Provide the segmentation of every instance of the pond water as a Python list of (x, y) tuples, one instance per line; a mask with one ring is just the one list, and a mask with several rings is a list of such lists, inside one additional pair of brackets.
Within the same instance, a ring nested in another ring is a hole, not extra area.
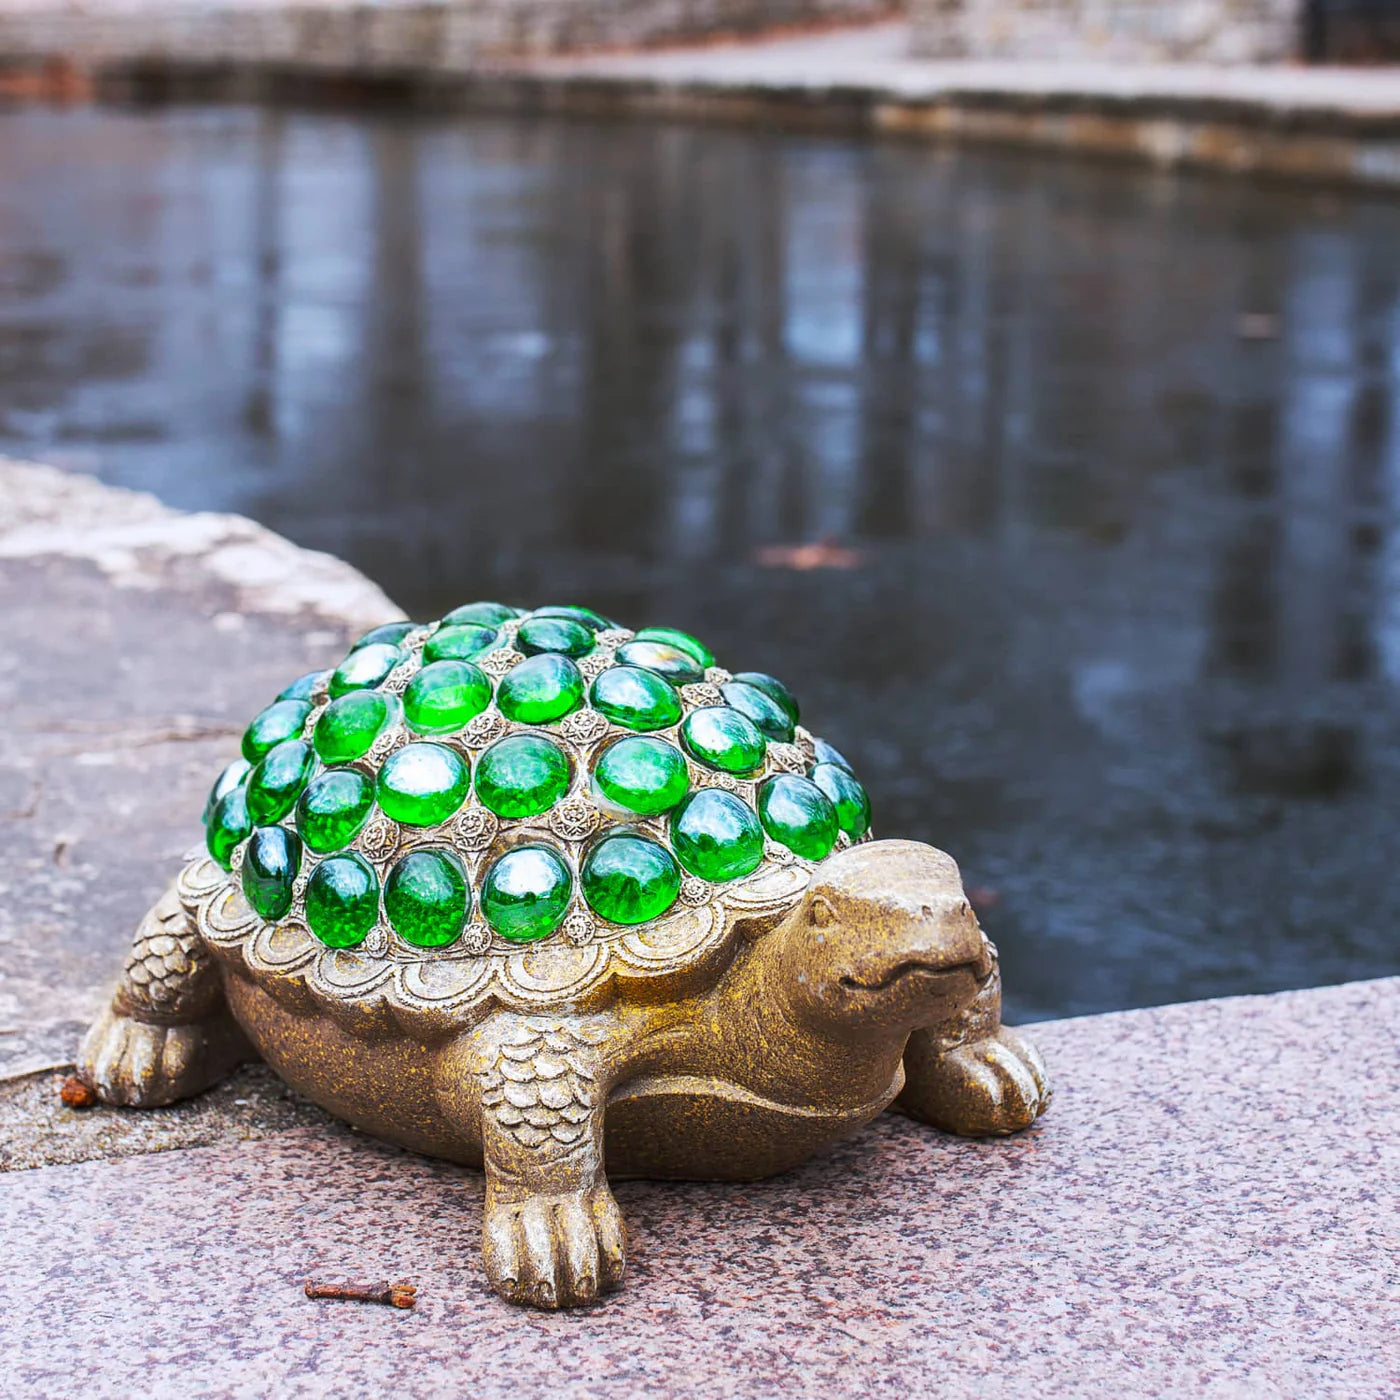
[(1008, 967), (1015, 1014), (1042, 1017), (1400, 972), (1400, 204), (1365, 197), (950, 149), (716, 129), (216, 108), (0, 113), (0, 451), (56, 461), (189, 507), (235, 510), (356, 563), (419, 617), (472, 597), (585, 602), (632, 625), (666, 620), (704, 637), (730, 667), (774, 670), (800, 694), (810, 726), (849, 753), (873, 793), (878, 833), (927, 839), (954, 852)]

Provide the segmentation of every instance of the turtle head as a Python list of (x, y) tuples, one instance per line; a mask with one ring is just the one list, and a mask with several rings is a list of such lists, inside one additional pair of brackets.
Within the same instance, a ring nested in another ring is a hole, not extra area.
[(903, 841), (879, 841), (853, 847), (826, 860), (815, 872), (800, 905), (789, 915), (781, 955), (783, 989), (793, 1014), (813, 1029), (838, 1034), (887, 1030), (896, 1034), (953, 1017), (971, 1003), (994, 969), (994, 954), (965, 896), (955, 861), (927, 844)]

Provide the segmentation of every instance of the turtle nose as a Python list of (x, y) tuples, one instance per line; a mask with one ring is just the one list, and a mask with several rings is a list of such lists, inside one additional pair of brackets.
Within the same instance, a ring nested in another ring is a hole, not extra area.
[(979, 981), (984, 981), (994, 967), (994, 954), (969, 905), (964, 900), (950, 906), (946, 904), (923, 907), (921, 913), (919, 937), (928, 952), (934, 955), (936, 965), (949, 970), (961, 967), (969, 968)]

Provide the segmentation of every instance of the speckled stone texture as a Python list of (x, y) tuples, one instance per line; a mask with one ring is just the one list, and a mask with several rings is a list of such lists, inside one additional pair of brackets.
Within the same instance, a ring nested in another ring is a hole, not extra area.
[[(652, 1395), (1378, 1397), (1399, 1392), (1400, 979), (1269, 997), (1202, 1003), (1043, 1025), (1036, 1033), (1058, 1080), (1057, 1101), (1036, 1131), (1002, 1143), (963, 1143), (889, 1116), (856, 1141), (788, 1177), (746, 1186), (624, 1184), (617, 1190), (634, 1239), (628, 1286), (615, 1300), (584, 1314), (544, 1315), (513, 1310), (490, 1295), (478, 1267), (480, 1176), (395, 1152), (340, 1129), (300, 1128), (256, 1142), (12, 1173), (0, 1180), (0, 1340), (6, 1397), (375, 1395), (504, 1397)], [(417, 1311), (305, 1300), (305, 1278), (418, 1283)]]

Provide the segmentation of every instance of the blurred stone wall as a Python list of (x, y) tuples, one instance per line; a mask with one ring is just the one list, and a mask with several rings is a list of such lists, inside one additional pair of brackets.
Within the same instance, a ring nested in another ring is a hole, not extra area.
[(910, 0), (914, 52), (937, 58), (1091, 59), (1231, 63), (1282, 62), (1299, 56), (1303, 36), (1305, 0)]
[(459, 69), (490, 55), (513, 56), (595, 48), (627, 48), (715, 35), (881, 17), (891, 12), (891, 0), (436, 0), (380, 0), (376, 2), (233, 0), (218, 4), (163, 0), (0, 0), (0, 62), (55, 57), (93, 63), (151, 60), (178, 63), (258, 63), (365, 73)]

